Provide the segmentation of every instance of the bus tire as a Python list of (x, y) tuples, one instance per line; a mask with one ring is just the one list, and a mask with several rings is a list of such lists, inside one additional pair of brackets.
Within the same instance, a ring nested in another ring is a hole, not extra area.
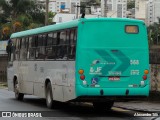
[(114, 101), (108, 101), (104, 102), (93, 102), (93, 107), (97, 110), (110, 110), (112, 107), (114, 103)]
[(46, 90), (46, 103), (48, 108), (52, 109), (53, 107), (53, 100), (52, 89), (50, 81), (47, 85)]
[(19, 92), (19, 85), (17, 80), (15, 80), (14, 85), (15, 98), (18, 100), (23, 100), (24, 96), (24, 94)]

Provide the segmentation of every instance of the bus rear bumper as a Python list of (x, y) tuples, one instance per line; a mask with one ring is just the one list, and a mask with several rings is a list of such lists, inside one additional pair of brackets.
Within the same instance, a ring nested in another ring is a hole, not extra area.
[(79, 85), (77, 85), (76, 88), (76, 93), (77, 97), (84, 96), (99, 96), (114, 97), (133, 97), (137, 96), (141, 97), (145, 97), (149, 96), (149, 85), (144, 86), (146, 87), (132, 88), (84, 88), (83, 86)]

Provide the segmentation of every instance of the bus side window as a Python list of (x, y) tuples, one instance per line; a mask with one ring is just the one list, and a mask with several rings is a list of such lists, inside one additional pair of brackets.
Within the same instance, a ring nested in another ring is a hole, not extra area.
[(47, 36), (46, 50), (46, 59), (53, 59), (52, 56), (52, 45), (53, 39), (52, 41), (53, 35), (53, 33), (49, 33)]
[(57, 41), (57, 35), (58, 37), (57, 33), (58, 32), (54, 33), (53, 32), (53, 36), (52, 47), (52, 52), (54, 59), (55, 59), (57, 55), (56, 56), (57, 49), (57, 45), (56, 47)]
[(75, 59), (76, 45), (77, 36), (77, 32), (76, 29), (71, 29), (70, 36), (70, 44), (69, 55), (69, 59)]
[(45, 39), (45, 35), (38, 35), (38, 42), (37, 40), (38, 44), (36, 51), (37, 53), (36, 52), (37, 56), (37, 59), (45, 59), (45, 55), (46, 57), (45, 52), (45, 44), (44, 43)]
[(60, 38), (61, 32), (58, 32), (57, 35), (56, 48), (56, 59), (62, 58), (61, 57), (61, 42), (62, 40)]
[(16, 51), (16, 47), (17, 39), (13, 39), (12, 42), (13, 40), (13, 45), (12, 49), (13, 55), (13, 60), (16, 60), (15, 51)]
[(74, 35), (73, 44), (76, 44), (77, 38), (77, 29), (74, 30)]
[(17, 41), (16, 51), (16, 55), (18, 60), (20, 59), (20, 55), (21, 43), (21, 38), (18, 38)]
[(57, 33), (49, 33), (48, 35), (47, 42), (46, 53), (47, 57), (45, 58), (50, 59), (56, 59), (56, 54), (57, 48), (56, 43), (57, 45)]
[(26, 61), (29, 57), (29, 37), (27, 37), (26, 40)]
[(66, 49), (67, 53), (67, 59), (69, 59), (69, 55), (70, 43), (70, 29), (67, 29), (66, 34), (66, 43), (67, 51)]
[(76, 47), (77, 35), (77, 28), (76, 30), (75, 28), (74, 33), (73, 46), (74, 46), (73, 49), (73, 54), (72, 52), (73, 56), (73, 59), (75, 59), (76, 51)]
[(29, 39), (29, 48), (28, 52), (29, 56), (28, 55), (29, 59), (35, 59), (35, 37), (34, 36), (30, 36)]
[(26, 38), (22, 38), (21, 40), (21, 44), (20, 57), (21, 60), (26, 60), (27, 55), (26, 42)]
[(66, 47), (67, 49), (66, 42), (66, 31), (62, 31), (60, 34), (60, 41), (58, 49), (58, 58), (63, 59), (67, 59), (67, 51)]

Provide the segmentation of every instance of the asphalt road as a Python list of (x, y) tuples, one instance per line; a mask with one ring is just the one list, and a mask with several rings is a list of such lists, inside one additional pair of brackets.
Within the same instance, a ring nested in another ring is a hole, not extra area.
[[(15, 117), (9, 118), (4, 118), (0, 117), (0, 120), (52, 120), (50, 119), (59, 120), (107, 120), (129, 120), (127, 119), (135, 120), (139, 119), (140, 120), (149, 120), (153, 118), (149, 117), (134, 117), (134, 115), (137, 111), (126, 110), (124, 109), (113, 107), (111, 111), (98, 111), (94, 110), (92, 106), (87, 104), (77, 104), (73, 103), (67, 104), (61, 104), (61, 106), (57, 109), (49, 109), (46, 107), (45, 100), (34, 96), (28, 95), (24, 96), (24, 100), (22, 101), (17, 101), (14, 97), (14, 93), (9, 91), (6, 89), (0, 89), (0, 113), (1, 115), (0, 116), (2, 116), (2, 112), (6, 111), (11, 112), (9, 111), (15, 112), (19, 112), (23, 113), (28, 112), (35, 113), (33, 112), (38, 112), (46, 115), (47, 112), (47, 116), (40, 118), (19, 118)], [(51, 116), (53, 117), (48, 117)], [(159, 119), (154, 119), (157, 120)]]

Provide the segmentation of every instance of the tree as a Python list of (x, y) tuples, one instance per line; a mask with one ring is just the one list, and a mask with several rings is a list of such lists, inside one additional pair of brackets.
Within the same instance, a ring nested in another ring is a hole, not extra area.
[(4, 0), (0, 0), (0, 7), (1, 7), (3, 11), (3, 15), (4, 13), (7, 20), (8, 18), (10, 21), (14, 18), (18, 18), (16, 17), (20, 14), (27, 14), (30, 10), (31, 6), (33, 6), (33, 2), (25, 0), (9, 0), (11, 1)]
[(53, 24), (53, 19), (56, 14), (56, 13), (50, 11), (48, 14), (48, 24)]
[[(0, 23), (2, 24), (0, 29), (1, 33), (1, 35), (2, 39), (6, 39), (12, 32), (15, 32), (28, 29), (32, 26), (32, 28), (35, 27), (43, 26), (44, 24), (44, 12), (42, 10), (42, 6), (31, 0), (9, 0), (11, 1), (4, 0), (0, 0), (0, 9), (1, 7), (3, 11), (4, 12), (0, 14), (1, 15), (0, 19)], [(9, 29), (9, 34), (6, 34), (6, 32), (3, 32), (3, 29), (7, 30), (6, 29), (6, 25)], [(33, 26), (33, 24), (37, 24), (35, 25)], [(31, 23), (32, 25), (30, 25)]]
[[(32, 18), (37, 20), (36, 18), (41, 15), (45, 16), (44, 15), (44, 12), (42, 10), (42, 5), (38, 4), (35, 4), (37, 3), (31, 0), (10, 0), (9, 2), (5, 0), (0, 0), (0, 7), (2, 8), (3, 12), (3, 16), (4, 16), (6, 20), (11, 21), (16, 18), (20, 15), (23, 15), (21, 14), (31, 16)], [(37, 15), (37, 17), (34, 16)]]
[(159, 38), (160, 36), (160, 18), (156, 18), (158, 19), (158, 23), (154, 23), (149, 26), (148, 25), (148, 30), (149, 40), (150, 46), (156, 44), (157, 44), (158, 40), (160, 40)]
[(133, 1), (129, 1), (127, 4), (127, 9), (130, 9), (135, 8), (135, 0)]

